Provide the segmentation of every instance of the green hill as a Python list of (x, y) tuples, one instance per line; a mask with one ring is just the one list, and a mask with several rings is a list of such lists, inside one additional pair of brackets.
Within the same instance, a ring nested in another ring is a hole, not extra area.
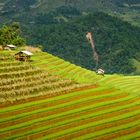
[[(25, 24), (21, 24), (24, 36), (27, 40), (27, 43), (34, 45), (39, 44), (43, 45), (42, 47), (43, 51), (46, 51), (58, 56), (65, 60), (70, 61), (70, 62), (85, 68), (92, 70), (95, 68), (95, 61), (93, 60), (92, 51), (88, 42), (85, 37), (87, 31), (93, 32), (92, 33), (95, 44), (96, 49), (99, 55), (99, 64), (98, 68), (102, 67), (108, 73), (138, 74), (137, 67), (133, 60), (134, 59), (139, 62), (140, 58), (139, 49), (140, 39), (139, 41), (140, 32), (140, 28), (133, 26), (126, 22), (121, 21), (117, 18), (110, 16), (107, 14), (100, 12), (92, 13), (94, 14), (82, 15), (79, 11), (72, 7), (61, 7), (52, 12), (46, 14), (42, 14), (36, 15), (35, 20), (34, 18), (35, 23), (27, 25)], [(8, 28), (3, 27), (0, 34), (5, 34), (0, 36), (0, 41), (3, 45), (7, 39), (8, 44), (18, 43), (24, 42), (20, 38), (15, 37), (15, 40), (10, 42), (12, 38), (13, 34), (10, 36), (5, 37), (8, 31), (4, 31)], [(6, 38), (9, 37), (9, 40)]]
[[(42, 52), (39, 48), (23, 47), (19, 47), (15, 50), (3, 50), (0, 45), (0, 140), (11, 140), (18, 139), (23, 140), (30, 139), (47, 140), (56, 140), (73, 139), (78, 140), (93, 139), (114, 139), (119, 140), (136, 139), (140, 139), (140, 87), (140, 76), (136, 75), (140, 73), (140, 42), (139, 38), (140, 34), (140, 28), (133, 26), (127, 22), (124, 22), (103, 12), (109, 13), (112, 15), (118, 16), (130, 21), (135, 25), (139, 25), (139, 1), (135, 0), (108, 0), (62, 0), (0, 0), (0, 13), (1, 25), (14, 21), (18, 21), (21, 23), (23, 34), (18, 30), (19, 35), (6, 26), (0, 32), (0, 39), (1, 45), (11, 44), (22, 40), (20, 38), (22, 34), (28, 43), (36, 46), (43, 45), (39, 47), (48, 52)], [(92, 57), (92, 51), (85, 37), (86, 31), (91, 31), (94, 39), (96, 49), (99, 55), (99, 67), (105, 68), (105, 76), (97, 75), (94, 70), (95, 63)], [(29, 61), (25, 62), (20, 62), (14, 59), (14, 54), (21, 50), (31, 51), (33, 55)], [(123, 73), (126, 75), (120, 75), (115, 73)], [(94, 12), (101, 9), (102, 12)], [(128, 76), (125, 74), (131, 74)], [(91, 14), (88, 13), (90, 10)]]
[[(73, 7), (70, 6), (68, 7), (63, 6), (58, 8), (55, 10), (46, 14), (40, 13), (35, 16), (30, 18), (34, 18), (33, 22), (27, 25), (28, 21), (29, 20), (25, 21), (21, 24), (23, 32), (24, 37), (27, 39), (27, 43), (36, 46), (37, 44), (42, 45), (42, 50), (51, 53), (60, 57), (63, 59), (87, 69), (93, 70), (95, 67), (95, 61), (93, 60), (92, 51), (88, 42), (85, 37), (87, 31), (93, 32), (92, 33), (95, 44), (96, 49), (99, 55), (99, 64), (98, 68), (102, 67), (108, 73), (137, 74), (137, 66), (135, 66), (133, 59), (139, 62), (140, 58), (140, 53), (139, 55), (140, 50), (139, 46), (140, 42), (139, 38), (140, 34), (140, 28), (131, 25), (107, 14), (101, 12), (97, 12), (90, 14), (84, 15), (79, 11)], [(0, 35), (4, 33), (5, 35), (1, 35), (0, 40), (1, 44), (6, 43), (4, 40), (7, 39), (6, 34), (6, 31), (1, 31)], [(15, 40), (10, 42), (13, 37), (9, 37), (8, 44), (12, 44), (18, 42), (24, 42), (18, 37), (17, 39), (15, 36)], [(6, 30), (6, 28), (2, 28), (2, 30)]]
[(48, 53), (34, 52), (34, 56), (32, 57), (30, 62), (19, 62), (14, 60), (14, 54), (18, 51), (0, 51), (0, 81), (1, 79), (0, 86), (0, 138), (3, 139), (104, 139), (136, 139), (140, 138), (139, 128), (140, 128), (139, 114), (140, 100), (139, 96), (140, 90), (139, 84), (140, 80), (140, 76), (105, 75), (105, 77), (100, 76), (91, 71), (82, 68), (65, 61)]
[(24, 31), (27, 36), (29, 43), (42, 44), (43, 46), (43, 50), (49, 52), (62, 58), (73, 63), (91, 70), (95, 67), (95, 62), (92, 56), (92, 51), (88, 42), (87, 41), (85, 36), (87, 31), (91, 31), (93, 35), (94, 40), (96, 49), (99, 55), (99, 67), (103, 67), (107, 73), (125, 73), (129, 74), (133, 72), (135, 73), (135, 67), (131, 64), (130, 60), (134, 58), (139, 62), (139, 51), (140, 53), (139, 46), (140, 42), (139, 38), (140, 34), (140, 28), (132, 26), (126, 22), (121, 21), (117, 18), (113, 17), (101, 12), (96, 13), (82, 16), (77, 19), (70, 19), (69, 22), (62, 21), (61, 23), (53, 24), (47, 24), (46, 18), (42, 18), (39, 23), (33, 25), (28, 28)]
[[(50, 94), (55, 95), (60, 93), (67, 92), (80, 87), (86, 86), (86, 84), (80, 84), (75, 80), (72, 81), (73, 78), (66, 79), (66, 77), (63, 78), (59, 75), (51, 74), (54, 72), (43, 71), (43, 69), (36, 67), (34, 67), (30, 64), (26, 63), (18, 62), (14, 60), (14, 53), (12, 51), (9, 55), (9, 52), (3, 51), (5, 52), (0, 52), (1, 53), (0, 60), (0, 67), (1, 65), (0, 72), (0, 77), (1, 81), (0, 86), (0, 101), (5, 103), (6, 102), (14, 102), (18, 100), (25, 99), (38, 96), (44, 95), (49, 96)], [(49, 59), (50, 54), (45, 56), (44, 54), (44, 59), (48, 57), (49, 60), (50, 58), (50, 63), (55, 63), (51, 60), (51, 56)], [(36, 59), (35, 64), (40, 66)], [(40, 57), (36, 55), (37, 58), (40, 59)], [(51, 65), (50, 65), (48, 69), (51, 69)], [(52, 60), (56, 61), (55, 60), (55, 56)]]

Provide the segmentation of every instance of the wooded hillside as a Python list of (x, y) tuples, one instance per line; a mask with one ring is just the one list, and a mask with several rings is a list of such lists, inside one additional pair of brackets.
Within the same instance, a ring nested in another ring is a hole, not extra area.
[(139, 38), (140, 34), (140, 29), (136, 27), (131, 26), (129, 23), (118, 20), (120, 19), (115, 18), (103, 13), (99, 12), (85, 16), (83, 16), (78, 19), (69, 20), (69, 22), (64, 22), (63, 19), (61, 23), (49, 24), (38, 23), (34, 26), (30, 26), (30, 29), (26, 28), (25, 34), (29, 34), (28, 38), (30, 38), (28, 42), (36, 44), (40, 44), (44, 45), (43, 50), (51, 53), (71, 62), (86, 68), (93, 70), (95, 63), (92, 56), (92, 51), (85, 37), (87, 31), (91, 31), (94, 39), (96, 48), (100, 58), (99, 67), (103, 67), (107, 73), (129, 73), (133, 72), (135, 68), (131, 64), (129, 60), (133, 58), (140, 61), (139, 54), (140, 50), (139, 46), (140, 42)]

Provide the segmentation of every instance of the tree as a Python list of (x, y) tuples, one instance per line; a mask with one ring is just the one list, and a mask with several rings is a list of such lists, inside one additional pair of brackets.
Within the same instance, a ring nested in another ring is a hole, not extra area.
[(8, 44), (12, 44), (17, 46), (21, 46), (25, 44), (25, 39), (21, 37), (21, 31), (19, 23), (16, 22), (12, 23), (12, 24), (8, 26), (4, 25), (0, 30), (0, 43), (3, 47)]

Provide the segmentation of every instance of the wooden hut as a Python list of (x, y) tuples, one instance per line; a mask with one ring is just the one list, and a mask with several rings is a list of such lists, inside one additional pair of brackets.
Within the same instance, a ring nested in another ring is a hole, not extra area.
[(5, 50), (13, 50), (17, 47), (14, 45), (10, 44), (3, 47)]
[(31, 52), (27, 51), (21, 51), (15, 54), (15, 59), (21, 61), (29, 61), (31, 56), (32, 55), (33, 55)]
[(105, 71), (104, 70), (100, 68), (101, 69), (99, 69), (95, 72), (99, 75), (103, 75), (104, 76)]

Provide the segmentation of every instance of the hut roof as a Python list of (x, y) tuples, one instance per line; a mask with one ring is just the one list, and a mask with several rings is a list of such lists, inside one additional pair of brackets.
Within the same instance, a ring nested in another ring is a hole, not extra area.
[(16, 48), (16, 46), (11, 44), (6, 45), (11, 48)]
[(29, 55), (34, 55), (30, 52), (25, 50), (24, 51), (20, 51), (23, 53)]
[(16, 55), (21, 53), (25, 54), (29, 56), (34, 55), (30, 52), (25, 50), (23, 51), (21, 51), (15, 54)]
[(96, 72), (99, 74), (104, 74), (105, 71), (104, 70), (100, 68), (100, 70), (99, 68)]
[(33, 55), (31, 52), (27, 51), (21, 51), (21, 52), (26, 54), (29, 55)]

